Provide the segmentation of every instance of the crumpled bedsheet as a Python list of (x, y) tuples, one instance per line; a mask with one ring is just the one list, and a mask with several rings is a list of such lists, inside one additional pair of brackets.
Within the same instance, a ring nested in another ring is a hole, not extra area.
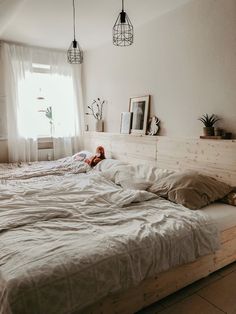
[(44, 313), (68, 314), (80, 310), (111, 293), (121, 292), (138, 284), (145, 279), (176, 266), (193, 261), (199, 257), (216, 251), (219, 246), (219, 233), (214, 223), (202, 211), (193, 211), (160, 198), (146, 191), (123, 189), (99, 173), (92, 171), (86, 174), (69, 174), (53, 180), (6, 180), (0, 183), (0, 293), (5, 295), (3, 313), (23, 314)]

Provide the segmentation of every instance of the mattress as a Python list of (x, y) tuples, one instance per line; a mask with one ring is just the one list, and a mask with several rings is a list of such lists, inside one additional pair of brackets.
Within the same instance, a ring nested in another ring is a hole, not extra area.
[(225, 230), (236, 226), (236, 207), (234, 206), (221, 203), (214, 203), (207, 206), (202, 209), (204, 212), (208, 214), (208, 216), (215, 221), (220, 231), (224, 231)]

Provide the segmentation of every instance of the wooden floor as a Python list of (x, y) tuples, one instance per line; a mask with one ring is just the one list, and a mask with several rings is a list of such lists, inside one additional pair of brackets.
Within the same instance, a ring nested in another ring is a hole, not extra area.
[(189, 286), (171, 295), (147, 308), (136, 313), (137, 314), (153, 314), (157, 313), (166, 314), (218, 314), (223, 313), (232, 314), (236, 314), (236, 262), (232, 264)]

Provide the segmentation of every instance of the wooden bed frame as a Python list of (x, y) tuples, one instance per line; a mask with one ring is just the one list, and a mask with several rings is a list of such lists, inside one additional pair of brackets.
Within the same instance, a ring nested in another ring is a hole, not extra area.
[[(133, 163), (148, 163), (156, 166), (160, 168), (176, 169), (193, 169), (212, 176), (233, 186), (236, 186), (236, 140), (211, 140), (199, 139), (158, 137), (125, 135), (105, 133), (86, 132), (84, 136), (84, 148), (93, 152), (97, 145), (104, 145), (108, 157), (127, 161)], [(116, 313), (129, 314), (133, 313), (153, 303), (186, 286), (235, 261), (236, 259), (236, 226), (221, 232), (221, 248), (216, 253), (202, 257), (191, 263), (180, 266), (159, 274), (152, 278), (142, 281), (139, 285), (128, 290), (124, 293), (110, 295), (97, 303), (82, 311), (83, 314), (89, 313), (94, 314), (102, 313), (107, 314), (112, 314)]]

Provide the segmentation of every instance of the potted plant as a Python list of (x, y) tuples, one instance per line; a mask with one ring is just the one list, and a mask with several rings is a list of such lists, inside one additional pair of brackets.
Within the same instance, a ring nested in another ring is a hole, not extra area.
[(90, 111), (90, 113), (85, 113), (88, 115), (93, 115), (93, 116), (96, 120), (96, 124), (95, 128), (97, 132), (103, 132), (104, 126), (103, 119), (102, 121), (103, 115), (103, 106), (105, 102), (103, 99), (103, 101), (99, 98), (96, 99), (98, 100), (93, 100), (93, 101), (90, 107), (89, 105), (88, 108)]
[(50, 134), (52, 138), (53, 132), (53, 118), (52, 107), (50, 106), (45, 109), (47, 110), (40, 110), (37, 112), (42, 112), (46, 115), (44, 116), (49, 120), (50, 130)]
[(214, 124), (219, 120), (220, 120), (216, 115), (212, 114), (213, 115), (204, 114), (203, 116), (198, 119), (204, 124), (203, 130), (204, 136), (214, 136)]

